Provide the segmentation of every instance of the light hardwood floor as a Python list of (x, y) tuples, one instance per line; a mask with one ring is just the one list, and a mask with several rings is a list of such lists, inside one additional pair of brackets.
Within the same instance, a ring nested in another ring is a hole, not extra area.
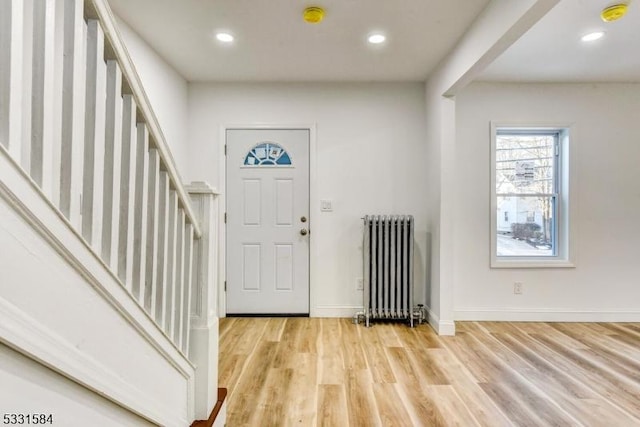
[(456, 337), (438, 337), (427, 324), (412, 329), (402, 324), (376, 324), (371, 328), (352, 324), (350, 319), (271, 318), (225, 318), (220, 324), (219, 386), (229, 388), (227, 426), (429, 426), (433, 425), (492, 426), (640, 426), (640, 324), (532, 323), (458, 322)]

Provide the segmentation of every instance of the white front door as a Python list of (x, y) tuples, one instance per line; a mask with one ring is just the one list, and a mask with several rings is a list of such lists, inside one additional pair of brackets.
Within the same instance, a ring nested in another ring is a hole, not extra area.
[(309, 314), (309, 129), (231, 129), (226, 132), (227, 156), (226, 160), (227, 250), (226, 278), (227, 282), (227, 314)]

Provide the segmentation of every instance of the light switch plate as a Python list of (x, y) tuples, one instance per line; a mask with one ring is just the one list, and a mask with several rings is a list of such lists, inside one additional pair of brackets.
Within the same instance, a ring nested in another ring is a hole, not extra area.
[(332, 200), (326, 199), (322, 199), (324, 200), (320, 200), (320, 210), (323, 212), (329, 212), (333, 211), (332, 204)]

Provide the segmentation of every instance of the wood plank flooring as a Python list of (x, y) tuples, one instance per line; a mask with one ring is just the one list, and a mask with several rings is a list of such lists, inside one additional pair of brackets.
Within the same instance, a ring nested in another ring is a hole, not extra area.
[(376, 324), (371, 328), (352, 324), (351, 319), (281, 318), (224, 318), (220, 323), (219, 386), (228, 388), (227, 426), (489, 426), (640, 426), (640, 324), (536, 323), (458, 322), (456, 337), (438, 337), (427, 324), (412, 329), (402, 324)]

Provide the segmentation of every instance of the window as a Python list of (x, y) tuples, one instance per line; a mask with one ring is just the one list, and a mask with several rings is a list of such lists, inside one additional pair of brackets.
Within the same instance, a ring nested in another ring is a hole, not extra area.
[(245, 156), (243, 164), (246, 166), (290, 166), (292, 163), (289, 154), (280, 145), (273, 142), (263, 142), (253, 147)]
[(528, 211), (527, 214), (527, 222), (532, 223), (533, 223), (536, 221), (535, 216), (536, 212), (534, 211)]
[(568, 156), (569, 132), (567, 128), (508, 127), (493, 126), (492, 155), (492, 257), (492, 267), (570, 266), (569, 255), (569, 201)]

